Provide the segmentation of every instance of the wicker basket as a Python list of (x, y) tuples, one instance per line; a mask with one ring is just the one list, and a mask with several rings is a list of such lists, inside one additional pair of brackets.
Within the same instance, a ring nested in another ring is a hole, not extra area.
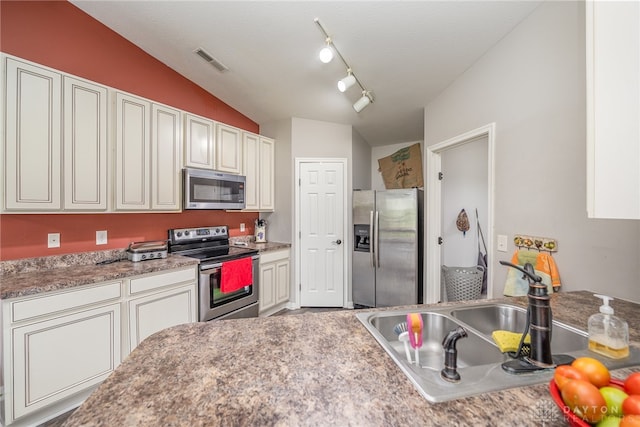
[(444, 286), (446, 290), (447, 297), (447, 301), (458, 301), (479, 299), (481, 297), (484, 268), (480, 266), (466, 267), (449, 267), (442, 265), (442, 275), (444, 278)]

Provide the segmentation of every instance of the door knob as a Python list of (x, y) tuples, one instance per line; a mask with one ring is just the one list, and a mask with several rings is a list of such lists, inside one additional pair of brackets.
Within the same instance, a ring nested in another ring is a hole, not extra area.
[(331, 243), (339, 245), (343, 242), (339, 239), (335, 241), (332, 241)]

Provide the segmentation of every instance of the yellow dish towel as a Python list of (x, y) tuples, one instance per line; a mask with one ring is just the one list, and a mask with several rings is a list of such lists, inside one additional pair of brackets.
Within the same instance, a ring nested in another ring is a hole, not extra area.
[[(502, 353), (509, 352), (517, 352), (522, 335), (523, 334), (514, 332), (502, 330), (497, 330), (492, 333), (492, 337), (494, 341), (497, 345)], [(530, 344), (530, 336), (531, 335), (527, 334), (524, 341), (525, 344)]]
[[(548, 253), (531, 250), (516, 250), (511, 260), (512, 263), (522, 267), (527, 263), (533, 265), (536, 274), (542, 278), (542, 283), (546, 285), (548, 289), (548, 293), (551, 294), (558, 291), (561, 285), (559, 272), (553, 257)], [(503, 293), (506, 296), (523, 296), (527, 295), (529, 287), (529, 283), (527, 279), (523, 277), (523, 273), (513, 268), (508, 268), (507, 277)]]

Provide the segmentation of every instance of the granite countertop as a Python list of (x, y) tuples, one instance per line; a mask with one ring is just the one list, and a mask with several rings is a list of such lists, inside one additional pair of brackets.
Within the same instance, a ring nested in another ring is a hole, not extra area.
[[(47, 257), (30, 258), (17, 260), (0, 262), (0, 299), (6, 299), (24, 296), (124, 278), (192, 265), (197, 265), (199, 261), (193, 258), (169, 254), (165, 259), (148, 260), (141, 262), (129, 262), (124, 248), (104, 251), (78, 253)], [(232, 244), (241, 241), (247, 242), (242, 247), (256, 249), (261, 252), (290, 248), (291, 244), (278, 242), (256, 243), (250, 239), (243, 240), (233, 239)], [(98, 262), (117, 259), (121, 261), (106, 264), (95, 265)]]
[[(240, 246), (258, 250), (259, 252), (274, 251), (274, 250), (287, 249), (291, 247), (291, 243), (276, 242), (256, 243), (255, 241), (248, 239), (245, 240), (241, 239), (236, 239), (231, 242), (236, 246)], [(237, 243), (240, 242), (240, 245)]]
[[(551, 399), (547, 384), (517, 388), (433, 405), (425, 400), (382, 348), (356, 318), (353, 309), (331, 312), (232, 320), (181, 325), (158, 332), (142, 342), (66, 422), (63, 426), (150, 426), (277, 425), (281, 426), (320, 425), (426, 425), (453, 426), (464, 425), (521, 426), (564, 425), (562, 414)], [(589, 316), (597, 311), (599, 304), (589, 291), (553, 294), (552, 307), (556, 319), (584, 329)], [(635, 328), (640, 310), (638, 304), (615, 300), (616, 314), (630, 322), (630, 338), (636, 347), (640, 344), (640, 331)], [(613, 377), (622, 378), (639, 367), (613, 371)], [(520, 305), (526, 305), (526, 297), (504, 299)]]
[[(188, 266), (195, 266), (199, 263), (197, 259), (168, 254), (167, 258), (135, 262), (128, 261), (125, 254), (120, 251), (112, 251), (107, 253), (92, 253), (68, 255), (64, 257), (46, 257), (20, 260), (16, 262), (3, 262), (3, 273), (0, 277), (0, 299), (6, 299), (65, 289), (90, 284), (119, 279)], [(103, 261), (109, 259), (120, 259), (122, 260), (107, 264), (95, 265), (99, 261)]]

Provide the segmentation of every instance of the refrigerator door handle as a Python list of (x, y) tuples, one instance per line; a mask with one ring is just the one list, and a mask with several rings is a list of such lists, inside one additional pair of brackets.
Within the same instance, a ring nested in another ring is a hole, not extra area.
[(379, 248), (379, 232), (378, 234), (379, 226), (379, 213), (376, 209), (375, 216), (375, 238), (374, 236), (375, 242), (375, 266), (380, 269), (380, 260), (378, 248)]
[(369, 229), (370, 249), (370, 258), (371, 266), (375, 268), (375, 255), (374, 257), (375, 249), (374, 228), (374, 221), (373, 223), (374, 216), (374, 212), (370, 211)]

